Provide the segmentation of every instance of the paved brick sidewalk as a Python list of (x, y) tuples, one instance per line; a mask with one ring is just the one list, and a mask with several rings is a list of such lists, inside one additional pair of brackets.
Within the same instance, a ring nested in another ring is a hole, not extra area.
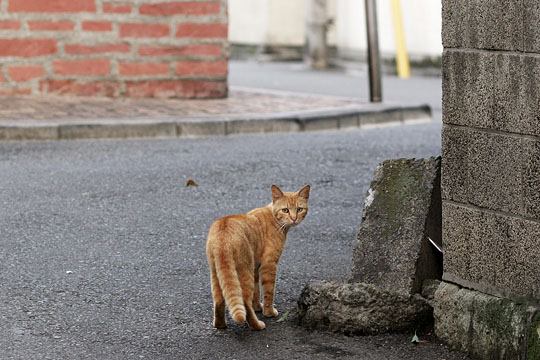
[(233, 89), (227, 99), (205, 100), (126, 99), (66, 97), (0, 97), (0, 140), (100, 138), (105, 137), (160, 137), (222, 135), (249, 132), (302, 131), (360, 126), (375, 123), (429, 118), (429, 108), (425, 106), (403, 106), (384, 104), (361, 104), (352, 99), (261, 90)]
[(122, 99), (67, 97), (34, 97), (0, 98), (0, 123), (15, 120), (29, 121), (87, 119), (104, 119), (166, 117), (195, 117), (255, 113), (268, 113), (343, 107), (356, 104), (348, 99), (320, 96), (314, 97), (298, 96), (294, 97), (281, 95), (274, 93), (239, 91), (232, 90), (228, 98), (212, 100), (182, 100), (160, 99)]

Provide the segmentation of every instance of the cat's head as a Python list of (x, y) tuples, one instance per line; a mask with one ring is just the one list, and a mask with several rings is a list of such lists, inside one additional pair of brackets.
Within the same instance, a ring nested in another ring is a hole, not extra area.
[(272, 185), (272, 207), (273, 215), (281, 226), (289, 227), (297, 225), (304, 219), (308, 211), (308, 202), (310, 189), (310, 185), (306, 185), (296, 192), (282, 192), (277, 185)]

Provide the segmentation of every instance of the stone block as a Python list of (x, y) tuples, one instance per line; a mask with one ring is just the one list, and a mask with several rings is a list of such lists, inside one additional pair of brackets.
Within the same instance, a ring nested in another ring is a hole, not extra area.
[(226, 135), (226, 127), (225, 122), (221, 121), (187, 121), (183, 122), (179, 122), (177, 125), (177, 131), (180, 136), (190, 137), (209, 136), (222, 135)]
[(351, 115), (345, 115), (339, 118), (338, 119), (338, 126), (340, 129), (353, 128), (358, 128), (359, 126), (359, 117), (356, 113)]
[(378, 126), (390, 123), (395, 123), (403, 121), (403, 114), (401, 108), (389, 108), (385, 110), (375, 113), (366, 112), (359, 114), (359, 123), (360, 127)]
[(59, 139), (74, 139), (97, 138), (120, 138), (143, 137), (177, 137), (177, 131), (175, 123), (116, 123), (110, 124), (104, 123), (102, 124), (68, 124), (59, 126)]
[(520, 301), (538, 301), (540, 297), (540, 249), (537, 242), (540, 237), (540, 223), (521, 218), (499, 214), (481, 209), (443, 201), (443, 227), (444, 269), (443, 280), (459, 284), (463, 286), (497, 296), (501, 296)]
[(520, 214), (524, 214), (523, 206), (522, 167), (522, 143), (520, 138), (485, 132), (463, 127), (443, 126), (443, 162), (442, 193), (443, 199), (472, 204), (485, 208)]
[(537, 319), (538, 308), (523, 304), (516, 303), (509, 300), (480, 293), (442, 282), (435, 294), (434, 308), (435, 332), (439, 338), (454, 348), (467, 352), (479, 359), (503, 359), (514, 360), (518, 359), (529, 360), (538, 359), (534, 353), (539, 349), (540, 337)]
[(538, 99), (540, 95), (540, 58), (530, 55), (455, 50), (447, 48), (443, 55), (443, 123), (448, 124), (463, 125), (529, 135), (540, 135), (539, 119), (540, 105)]
[(424, 298), (418, 295), (404, 295), (380, 289), (374, 285), (362, 283), (352, 283), (339, 284), (331, 282), (318, 282), (307, 285), (303, 290), (298, 303), (298, 309), (299, 321), (302, 326), (351, 334), (375, 334), (416, 329), (432, 319), (432, 309)]
[(58, 126), (54, 125), (49, 126), (45, 125), (43, 126), (4, 126), (0, 126), (0, 140), (57, 140), (59, 136)]
[[(509, 128), (509, 131), (517, 133), (540, 136), (540, 57), (528, 54), (522, 56), (522, 68), (520, 82), (521, 87), (520, 89), (521, 95), (519, 101), (514, 108), (514, 111), (518, 113), (520, 120), (517, 125)], [(540, 28), (536, 23), (537, 29)]]
[(333, 130), (340, 128), (339, 127), (339, 116), (328, 116), (320, 117), (316, 115), (309, 115), (305, 116), (299, 116), (298, 119), (300, 126), (303, 131)]
[(236, 120), (226, 121), (226, 128), (227, 134), (254, 133), (284, 132), (295, 132), (300, 130), (299, 124), (291, 119), (278, 119), (269, 118), (267, 119), (256, 119)]
[(523, 147), (522, 164), (522, 179), (524, 198), (525, 215), (540, 220), (540, 141), (526, 138), (522, 140)]
[(537, 25), (540, 24), (540, 3), (536, 0), (523, 0), (524, 6), (524, 51), (531, 52), (540, 53), (540, 27)]
[(468, 48), (518, 51), (523, 50), (523, 0), (517, 0), (443, 0), (443, 9), (442, 14), (443, 22), (442, 29), (443, 47), (448, 48)]
[(411, 108), (403, 107), (402, 114), (403, 122), (407, 124), (408, 123), (423, 122), (432, 120), (432, 112), (430, 106), (421, 106), (423, 107)]
[(440, 278), (441, 272), (440, 264), (433, 248), (427, 240), (428, 236), (440, 244), (441, 221), (440, 196), (440, 158), (430, 158), (428, 159), (403, 159), (386, 161), (377, 167), (374, 178), (370, 186), (365, 203), (362, 220), (353, 253), (351, 281), (373, 284), (384, 290), (395, 292), (402, 295), (409, 295), (420, 292), (423, 280)]
[[(445, 49), (443, 53), (442, 64), (443, 112), (443, 123), (448, 124), (465, 125), (486, 128), (494, 126), (491, 106), (494, 102), (492, 99), (495, 67), (494, 60), (497, 54), (490, 54), (479, 52)], [(514, 95), (517, 99), (518, 94), (506, 94), (510, 96)]]

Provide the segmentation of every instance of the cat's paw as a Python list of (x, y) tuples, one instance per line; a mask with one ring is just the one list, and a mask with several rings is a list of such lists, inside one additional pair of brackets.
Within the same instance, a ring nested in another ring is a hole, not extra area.
[(252, 329), (257, 331), (264, 330), (266, 327), (265, 323), (263, 321), (257, 320), (257, 322), (255, 326), (250, 326)]
[(258, 302), (253, 302), (253, 304), (252, 305), (255, 312), (259, 312), (262, 311), (263, 307), (262, 303)]
[(227, 327), (225, 321), (219, 321), (214, 319), (213, 324), (213, 326), (217, 329), (226, 329)]
[(263, 310), (263, 314), (265, 317), (269, 317), (269, 318), (273, 317), (277, 317), (279, 313), (277, 309), (276, 310), (273, 306), (271, 307), (264, 307)]

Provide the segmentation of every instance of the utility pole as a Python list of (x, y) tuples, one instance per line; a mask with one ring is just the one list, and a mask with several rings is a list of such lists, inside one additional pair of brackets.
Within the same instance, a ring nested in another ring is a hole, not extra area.
[(306, 41), (305, 62), (315, 69), (322, 69), (328, 66), (327, 33), (328, 22), (327, 15), (327, 0), (306, 0)]
[(366, 20), (367, 31), (368, 53), (369, 82), (370, 102), (382, 102), (382, 91), (381, 78), (380, 61), (378, 39), (378, 32), (376, 8), (375, 0), (365, 0)]

